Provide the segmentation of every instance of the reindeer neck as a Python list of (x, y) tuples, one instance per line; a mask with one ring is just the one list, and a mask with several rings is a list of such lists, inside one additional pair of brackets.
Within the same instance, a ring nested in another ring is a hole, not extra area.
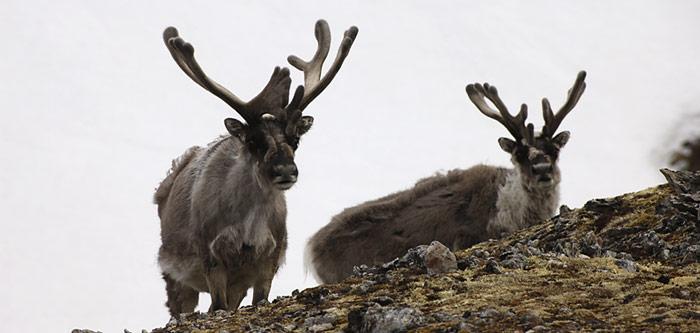
[(262, 173), (259, 163), (253, 156), (248, 147), (236, 137), (228, 136), (222, 136), (208, 145), (205, 157), (200, 160), (207, 165), (199, 170), (206, 170), (208, 178), (216, 179), (221, 191), (226, 195), (244, 196), (261, 201), (275, 200), (279, 197), (284, 197), (284, 193), (271, 186)]
[(546, 220), (553, 216), (559, 200), (558, 185), (547, 188), (530, 188), (525, 185), (520, 174), (517, 169), (511, 169), (506, 173), (504, 184), (499, 188), (498, 197), (496, 204), (497, 212), (495, 216), (490, 220), (487, 229), (492, 237), (499, 237), (505, 234), (509, 234), (521, 229), (528, 227)]

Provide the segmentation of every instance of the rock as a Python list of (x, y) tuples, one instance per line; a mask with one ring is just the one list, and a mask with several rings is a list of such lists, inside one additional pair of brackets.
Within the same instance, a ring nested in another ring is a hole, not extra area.
[(502, 270), (500, 265), (497, 261), (492, 258), (488, 259), (483, 271), (484, 272), (488, 274), (502, 274)]
[(329, 324), (332, 328), (334, 324), (339, 320), (334, 314), (330, 313), (326, 313), (324, 314), (307, 318), (303, 321), (302, 328), (306, 329), (311, 330), (311, 327), (318, 326), (316, 330), (323, 328), (325, 324)]
[(459, 270), (472, 269), (479, 266), (481, 262), (481, 260), (477, 258), (478, 257), (472, 255), (462, 259), (457, 260), (457, 266)]
[(390, 307), (372, 306), (363, 311), (357, 311), (351, 312), (348, 316), (348, 332), (371, 333), (394, 333), (403, 332), (418, 327), (423, 324), (425, 320), (422, 311), (408, 307)]
[(501, 313), (497, 310), (493, 308), (487, 308), (485, 309), (480, 311), (474, 314), (480, 318), (497, 318), (501, 316)]
[(633, 261), (625, 259), (619, 259), (615, 261), (616, 265), (626, 271), (632, 273), (637, 272), (637, 268), (635, 263)]
[(500, 261), (501, 259), (500, 265), (507, 268), (514, 269), (525, 269), (527, 266), (527, 258), (522, 254), (518, 248), (511, 246), (507, 248), (503, 251), (499, 257)]
[(700, 171), (691, 172), (687, 171), (676, 171), (664, 168), (660, 170), (670, 185), (677, 193), (682, 194), (694, 194), (700, 192)]
[(321, 332), (328, 331), (334, 329), (334, 327), (332, 324), (328, 323), (323, 323), (325, 324), (318, 324), (310, 327), (305, 330), (307, 332)]
[(385, 296), (380, 296), (371, 300), (374, 302), (380, 305), (385, 306), (394, 303), (394, 301), (391, 297)]
[(580, 248), (582, 253), (588, 256), (593, 257), (597, 257), (601, 256), (603, 252), (602, 247), (600, 244), (601, 240), (593, 231), (589, 231), (581, 238), (580, 243)]
[(441, 243), (437, 241), (433, 241), (426, 249), (424, 255), (423, 254), (425, 266), (429, 275), (435, 275), (449, 272), (457, 269), (457, 263), (455, 255), (445, 246)]
[(543, 321), (534, 311), (528, 311), (521, 316), (520, 316), (519, 320), (520, 324), (524, 326), (527, 329), (540, 325), (544, 322)]

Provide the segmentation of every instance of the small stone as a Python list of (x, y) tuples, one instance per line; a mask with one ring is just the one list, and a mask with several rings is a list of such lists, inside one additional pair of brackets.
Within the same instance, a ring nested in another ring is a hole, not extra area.
[(457, 269), (457, 264), (455, 255), (445, 246), (441, 243), (437, 241), (433, 241), (427, 248), (424, 255), (424, 260), (427, 271), (429, 275), (435, 275), (449, 272)]
[(484, 269), (484, 272), (492, 274), (502, 274), (502, 270), (498, 262), (492, 258), (487, 261), (487, 262)]
[(334, 329), (334, 327), (332, 324), (328, 323), (324, 323), (322, 324), (318, 324), (310, 327), (305, 331), (310, 332), (321, 332), (328, 331)]
[(567, 264), (557, 259), (549, 259), (547, 262), (547, 267), (552, 268), (559, 268), (564, 269), (562, 268), (567, 268), (568, 266)]
[(668, 276), (666, 275), (662, 275), (656, 280), (659, 282), (664, 284), (668, 284), (671, 280), (672, 279)]
[(473, 253), (473, 254), (475, 257), (485, 259), (490, 256), (490, 253), (488, 251), (480, 250), (475, 250)]
[(487, 308), (477, 313), (477, 317), (478, 316), (481, 318), (492, 318), (500, 316), (500, 312), (498, 310), (491, 308)]
[(403, 332), (417, 327), (423, 324), (425, 320), (422, 312), (416, 309), (407, 307), (400, 308), (398, 307), (386, 307), (374, 306), (368, 308), (364, 313), (351, 311), (348, 315), (348, 329), (359, 326), (359, 332), (366, 333), (384, 333)]
[(561, 205), (559, 209), (559, 215), (565, 215), (570, 213), (573, 210), (566, 205)]
[(521, 325), (522, 324), (526, 328), (531, 328), (542, 324), (543, 320), (533, 311), (527, 311), (526, 313), (521, 316), (519, 320)]
[(615, 261), (615, 264), (622, 269), (628, 272), (633, 273), (637, 272), (637, 268), (635, 263), (633, 261), (625, 259), (619, 259)]
[(690, 299), (691, 295), (689, 291), (684, 289), (673, 289), (672, 291), (672, 295), (677, 298), (682, 299)]
[(394, 301), (391, 297), (387, 296), (380, 296), (371, 300), (371, 301), (379, 304), (383, 306), (385, 306), (394, 303)]

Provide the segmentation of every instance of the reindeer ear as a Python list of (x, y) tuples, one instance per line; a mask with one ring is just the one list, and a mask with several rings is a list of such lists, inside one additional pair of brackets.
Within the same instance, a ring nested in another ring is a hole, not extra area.
[(224, 122), (227, 129), (230, 134), (239, 138), (242, 140), (245, 140), (246, 130), (246, 125), (239, 121), (235, 119), (231, 118), (226, 118)]
[(516, 142), (507, 138), (503, 137), (502, 137), (498, 139), (498, 142), (501, 148), (506, 152), (510, 154), (512, 154), (515, 150), (516, 146)]
[(552, 143), (558, 148), (556, 149), (561, 149), (568, 141), (570, 137), (570, 132), (568, 131), (563, 131), (558, 134), (552, 139)]
[(297, 132), (299, 136), (300, 136), (306, 133), (311, 127), (313, 123), (314, 119), (313, 117), (309, 116), (302, 116), (297, 123)]

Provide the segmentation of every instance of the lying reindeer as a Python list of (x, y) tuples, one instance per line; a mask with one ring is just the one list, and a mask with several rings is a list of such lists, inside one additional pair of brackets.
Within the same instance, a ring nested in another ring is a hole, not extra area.
[[(331, 222), (312, 236), (307, 245), (306, 261), (321, 283), (335, 283), (351, 275), (354, 266), (382, 264), (405, 253), (409, 248), (436, 240), (456, 250), (466, 248), (485, 240), (509, 234), (552, 217), (559, 202), (558, 189), (560, 173), (557, 163), (559, 153), (570, 137), (569, 131), (555, 133), (563, 119), (575, 106), (585, 89), (585, 72), (581, 71), (578, 76), (563, 107), (554, 115), (547, 99), (541, 100), (545, 124), (541, 132), (535, 135), (532, 123), (526, 125), (527, 107), (524, 103), (516, 116), (511, 115), (499, 97), (496, 88), (488, 84), (470, 84), (466, 88), (469, 98), (483, 114), (500, 122), (515, 139), (500, 138), (498, 142), (501, 148), (511, 155), (512, 169), (483, 165), (478, 165), (466, 170), (454, 170), (418, 181), (413, 188), (399, 192), (349, 208), (332, 218)], [(499, 111), (494, 110), (486, 103), (485, 98), (491, 101)]]
[(212, 301), (210, 311), (221, 309), (236, 310), (250, 287), (254, 287), (253, 304), (267, 299), (272, 280), (284, 258), (287, 244), (285, 191), (296, 182), (298, 173), (294, 158), (300, 137), (310, 129), (314, 118), (301, 113), (327, 86), (339, 70), (353, 43), (358, 31), (354, 26), (346, 31), (337, 56), (327, 73), (321, 79), (321, 69), (330, 49), (330, 32), (327, 22), (319, 19), (314, 30), (319, 47), (309, 63), (294, 56), (289, 57), (290, 64), (304, 72), (304, 86), (298, 86), (290, 103), (289, 98), (291, 80), (288, 68), (275, 68), (269, 82), (259, 94), (248, 102), (244, 102), (232, 93), (205, 75), (194, 57), (194, 48), (178, 36), (178, 32), (173, 26), (166, 29), (163, 36), (166, 45), (176, 63), (194, 82), (220, 98), (240, 114), (246, 123), (230, 118), (225, 119), (225, 125), (230, 135), (221, 137), (205, 147), (192, 147), (173, 163), (172, 168), (155, 193), (155, 201), (161, 221), (161, 244), (158, 260), (165, 280), (168, 300), (166, 304), (171, 315), (193, 311), (197, 305), (199, 292), (210, 292)]

